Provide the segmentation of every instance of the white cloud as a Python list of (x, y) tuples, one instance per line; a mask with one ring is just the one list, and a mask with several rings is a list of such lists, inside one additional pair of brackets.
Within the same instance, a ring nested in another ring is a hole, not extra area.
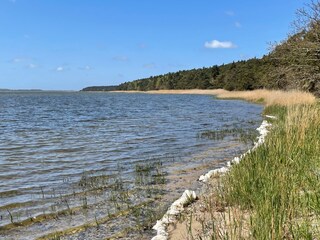
[(17, 57), (13, 59), (12, 58), (11, 62), (16, 63), (18, 63), (26, 61), (26, 59)]
[(207, 48), (213, 49), (218, 48), (234, 48), (238, 47), (231, 42), (229, 41), (223, 41), (213, 40), (209, 42), (207, 42), (209, 41), (205, 42), (204, 47)]
[(28, 68), (33, 69), (38, 67), (38, 65), (31, 63), (30, 62), (27, 66)]
[(9, 62), (14, 64), (26, 67), (30, 69), (38, 68), (40, 66), (34, 63), (35, 61), (34, 59), (27, 57), (16, 57), (12, 59)]
[(65, 70), (66, 69), (62, 66), (58, 66), (55, 70), (57, 72), (61, 72)]
[(242, 26), (240, 22), (235, 22), (235, 27), (239, 28), (243, 27)]
[(40, 66), (34, 62), (38, 62), (35, 59), (27, 57), (16, 57), (12, 59), (9, 62), (17, 65), (32, 69), (37, 68)]
[(124, 62), (129, 60), (127, 56), (117, 56), (113, 57), (113, 60), (116, 61), (120, 61)]
[(34, 59), (30, 57), (19, 56), (14, 58), (10, 60), (9, 61), (9, 62), (17, 64), (19, 63), (23, 63), (28, 64), (26, 63), (31, 63), (35, 60)]

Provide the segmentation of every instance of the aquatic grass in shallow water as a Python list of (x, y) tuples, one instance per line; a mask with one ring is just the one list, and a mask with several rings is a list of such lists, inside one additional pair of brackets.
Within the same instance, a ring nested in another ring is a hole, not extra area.
[(233, 128), (226, 128), (228, 129), (216, 130), (210, 130), (198, 133), (198, 138), (204, 138), (216, 141), (220, 141), (226, 139), (224, 138), (230, 137), (234, 138), (240, 142), (247, 144), (249, 144), (249, 143), (253, 144), (257, 137), (257, 131), (253, 130), (253, 129)]
[[(183, 174), (168, 177), (172, 183), (168, 188), (160, 186), (162, 182), (166, 182), (166, 174), (154, 173), (159, 178), (153, 180), (159, 185), (135, 186), (135, 178), (134, 168), (136, 161), (145, 160), (150, 156), (159, 156), (168, 167), (168, 162), (164, 155), (181, 156), (181, 162), (172, 164), (169, 174), (175, 174), (178, 168), (192, 176), (193, 169), (201, 165), (195, 158), (191, 160), (191, 156), (206, 150), (214, 144), (210, 141), (196, 139), (193, 127), (197, 129), (211, 128), (215, 127), (215, 119), (208, 116), (215, 116), (219, 106), (230, 106), (230, 112), (223, 113), (223, 115), (233, 116), (233, 104), (214, 100), (210, 97), (182, 96), (145, 97), (140, 95), (129, 97), (111, 98), (104, 94), (97, 96), (83, 95), (86, 101), (82, 102), (82, 94), (55, 97), (43, 95), (45, 99), (51, 98), (54, 105), (42, 104), (32, 100), (29, 104), (17, 102), (17, 106), (28, 110), (28, 106), (37, 106), (37, 118), (45, 119), (40, 127), (42, 131), (32, 132), (39, 127), (30, 125), (30, 131), (24, 132), (31, 137), (17, 142), (21, 146), (28, 145), (39, 137), (45, 141), (34, 141), (34, 149), (22, 147), (12, 148), (9, 140), (4, 155), (9, 158), (13, 152), (17, 151), (16, 158), (21, 164), (11, 172), (6, 179), (11, 185), (10, 174), (27, 175), (19, 180), (12, 189), (30, 185), (31, 189), (25, 189), (2, 202), (14, 203), (22, 199), (32, 200), (32, 204), (26, 212), (25, 207), (9, 208), (16, 223), (26, 218), (37, 217), (41, 214), (46, 217), (51, 213), (64, 212), (65, 214), (57, 216), (57, 220), (50, 219), (18, 229), (19, 233), (12, 233), (17, 236), (36, 235), (48, 233), (49, 228), (54, 231), (84, 223), (94, 221), (95, 217), (99, 219), (104, 214), (112, 214), (117, 209), (107, 201), (112, 193), (121, 209), (129, 208), (126, 199), (127, 191), (114, 192), (113, 187), (115, 176), (112, 176), (104, 182), (103, 175), (118, 174), (116, 164), (122, 164), (124, 189), (129, 189), (130, 200), (142, 200), (132, 191), (136, 186), (144, 197), (152, 198), (154, 196), (161, 201), (171, 202), (170, 198), (178, 197), (179, 191), (188, 185), (188, 181), (175, 179), (187, 175)], [(247, 113), (253, 113), (255, 120), (260, 112), (260, 107), (253, 107), (249, 104), (237, 102), (237, 106), (243, 108), (243, 114), (238, 118), (247, 119)], [(0, 215), (5, 216), (1, 224), (11, 223), (8, 214), (4, 207)], [(20, 118), (26, 122), (40, 124), (27, 114)], [(11, 129), (14, 133), (23, 134), (14, 123)], [(57, 102), (68, 103), (68, 108), (63, 109), (59, 108)], [(172, 190), (164, 200), (161, 194), (167, 189)], [(81, 183), (77, 182), (81, 176), (83, 170), (86, 175)], [(234, 117), (220, 124), (238, 121)], [(46, 114), (50, 110), (50, 118), (43, 118), (42, 113)], [(10, 135), (6, 135), (2, 137), (10, 140)], [(15, 111), (9, 118), (15, 118)], [(45, 181), (37, 181), (39, 177)], [(90, 105), (91, 111), (86, 111)], [(8, 115), (1, 115), (6, 119)], [(102, 120), (105, 116), (108, 121)], [(98, 103), (98, 108), (93, 107)], [(179, 141), (179, 137), (184, 140)], [(177, 107), (181, 110), (176, 111)]]
[(138, 163), (135, 166), (135, 184), (139, 186), (152, 185), (165, 184), (166, 182), (165, 176), (168, 174), (164, 171), (164, 167), (162, 161), (158, 160), (154, 160), (150, 162)]
[[(18, 224), (24, 227), (31, 226), (35, 224), (40, 224), (51, 219), (64, 219), (69, 220), (73, 218), (92, 216), (87, 219), (85, 224), (70, 228), (63, 231), (51, 233), (40, 238), (41, 239), (53, 239), (72, 234), (85, 231), (89, 228), (108, 229), (106, 226), (109, 219), (113, 219), (119, 216), (127, 215), (130, 220), (126, 221), (118, 225), (130, 232), (140, 232), (151, 228), (154, 221), (162, 216), (165, 210), (162, 203), (155, 207), (155, 199), (159, 200), (165, 192), (164, 184), (167, 182), (165, 167), (160, 160), (154, 160), (150, 163), (149, 161), (142, 161), (136, 166), (134, 174), (137, 176), (141, 174), (148, 177), (143, 179), (143, 181), (136, 185), (124, 179), (120, 167), (118, 167), (118, 174), (112, 175), (95, 175), (95, 173), (84, 173), (75, 186), (72, 193), (63, 196), (57, 189), (47, 190), (44, 188), (40, 188), (39, 197), (42, 201), (56, 199), (54, 205), (51, 205), (51, 212), (47, 211), (35, 218), (31, 217), (23, 221), (19, 220), (18, 216), (10, 213), (12, 222), (8, 225), (0, 227), (0, 231), (8, 231), (13, 230)], [(111, 234), (113, 237), (118, 234)]]

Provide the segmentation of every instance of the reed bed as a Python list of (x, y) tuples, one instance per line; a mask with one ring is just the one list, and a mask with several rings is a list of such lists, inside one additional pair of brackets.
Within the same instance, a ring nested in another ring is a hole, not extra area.
[[(195, 94), (210, 95), (214, 95), (218, 98), (225, 99), (241, 99), (254, 102), (261, 103), (267, 106), (278, 105), (283, 106), (287, 106), (299, 104), (311, 104), (316, 102), (316, 97), (310, 93), (294, 90), (290, 91), (274, 90), (261, 89), (250, 91), (229, 91), (222, 89), (208, 89), (204, 90), (198, 89), (188, 89), (184, 90), (156, 90), (144, 92), (151, 94)], [(140, 91), (115, 91), (118, 92), (129, 92), (136, 93)]]
[(316, 102), (315, 96), (310, 93), (303, 92), (295, 90), (291, 91), (272, 90), (260, 89), (262, 90), (244, 91), (217, 91), (216, 94), (218, 98), (229, 99), (242, 99), (254, 102), (259, 102), (264, 104), (267, 106), (278, 105), (283, 106), (287, 106), (299, 104), (311, 104)]

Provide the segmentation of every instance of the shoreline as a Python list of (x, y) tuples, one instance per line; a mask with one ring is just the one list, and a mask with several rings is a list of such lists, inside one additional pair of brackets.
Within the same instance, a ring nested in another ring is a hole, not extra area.
[[(195, 192), (187, 189), (180, 198), (175, 201), (168, 209), (161, 219), (157, 221), (153, 228), (158, 233), (150, 240), (168, 240), (172, 234), (172, 230), (167, 230), (169, 229), (169, 225), (176, 224), (178, 220), (177, 216), (184, 212), (189, 205), (197, 201), (198, 197)], [(239, 156), (234, 157), (231, 161), (227, 161), (225, 166), (208, 171), (207, 173), (199, 177), (198, 181), (205, 184), (214, 177), (219, 177), (224, 174), (227, 173), (234, 164), (238, 164), (242, 158), (249, 154), (257, 148), (264, 143), (266, 137), (269, 131), (268, 128), (272, 125), (265, 120), (263, 120), (260, 126), (256, 129), (259, 133), (257, 140), (254, 144), (254, 146), (244, 153)], [(265, 117), (273, 119), (276, 118), (273, 116), (265, 115)], [(202, 185), (200, 189), (202, 189), (206, 186)]]
[[(173, 171), (175, 176), (171, 178), (172, 177), (166, 174), (168, 173), (163, 174), (167, 180), (166, 179), (166, 184), (160, 185), (163, 186), (170, 186), (166, 189), (168, 194), (169, 197), (170, 195), (170, 199), (168, 202), (167, 197), (163, 199), (166, 205), (166, 208), (160, 208), (159, 206), (159, 210), (154, 211), (157, 216), (157, 218), (155, 218), (151, 221), (148, 222), (151, 224), (146, 225), (147, 230), (146, 234), (148, 234), (149, 238), (147, 239), (151, 239), (154, 233), (152, 230), (150, 230), (153, 225), (156, 221), (156, 219), (159, 219), (164, 213), (172, 202), (181, 196), (181, 195), (186, 188), (194, 190), (196, 189), (196, 190), (200, 189), (200, 184), (196, 179), (202, 174), (206, 172), (211, 169), (215, 168), (215, 161), (211, 161), (206, 159), (208, 158), (210, 159), (210, 157), (215, 158), (215, 154), (217, 151), (222, 152), (224, 151), (220, 149), (224, 149), (228, 146), (232, 146), (234, 148), (233, 146), (238, 146), (238, 145), (243, 144), (242, 142), (238, 141), (232, 142), (228, 140), (224, 142), (226, 142), (226, 144), (220, 145), (219, 143), (219, 149), (214, 148), (212, 142), (211, 144), (211, 140), (209, 140), (208, 145), (208, 147), (211, 147), (216, 150), (213, 152), (211, 149), (206, 147), (202, 149), (206, 151), (203, 151), (195, 152), (195, 154), (189, 155), (185, 158), (191, 159), (195, 163), (191, 163), (191, 162), (192, 161), (188, 160), (187, 164), (177, 168), (175, 167), (174, 166), (175, 171)], [(183, 100), (186, 99), (194, 99), (194, 107), (192, 112), (186, 111), (186, 118), (188, 118), (191, 112), (192, 114), (197, 113), (198, 111), (199, 101), (201, 103), (203, 99), (206, 106), (204, 106), (199, 110), (200, 114), (195, 114), (194, 117), (194, 124), (191, 124), (196, 128), (184, 128), (189, 125), (185, 124), (185, 123), (181, 126), (181, 121), (178, 123), (182, 128), (186, 129), (186, 131), (191, 133), (192, 137), (200, 138), (200, 133), (199, 135), (194, 133), (194, 132), (199, 133), (203, 132), (201, 127), (201, 132), (197, 127), (201, 121), (199, 117), (201, 113), (203, 112), (207, 112), (207, 114), (200, 116), (206, 116), (212, 111), (210, 110), (214, 110), (210, 116), (214, 116), (221, 111), (217, 111), (213, 109), (218, 109), (217, 107), (211, 108), (213, 107), (210, 107), (212, 102), (217, 102), (216, 100), (209, 96), (199, 96), (195, 98), (196, 95), (190, 95), (188, 98), (187, 95), (171, 95), (174, 99), (178, 99), (173, 102), (171, 101), (172, 107), (173, 110), (175, 106), (186, 104), (191, 106), (192, 102)], [(229, 104), (226, 102), (222, 102), (222, 105), (231, 105), (231, 109), (232, 109), (236, 110), (232, 112), (231, 111), (225, 116), (233, 116), (229, 119), (236, 119), (234, 118), (239, 117), (242, 119), (241, 121), (245, 122), (249, 125), (246, 125), (249, 129), (252, 123), (256, 127), (251, 127), (251, 129), (257, 128), (261, 121), (260, 113), (261, 115), (261, 106), (255, 106), (249, 107), (248, 112), (246, 111), (245, 111), (247, 114), (242, 114), (243, 118), (237, 115), (239, 114), (233, 114), (235, 113), (237, 108), (233, 108), (233, 104)], [(77, 217), (81, 214), (81, 212), (74, 208), (70, 207), (70, 211), (67, 207), (67, 209), (64, 213), (71, 216), (70, 219), (81, 219)], [(208, 117), (204, 117), (201, 119), (207, 119), (203, 122), (208, 124), (204, 124), (205, 127), (203, 129), (204, 132), (211, 129), (215, 129), (215, 125), (211, 127), (210, 123), (214, 121)], [(217, 157), (220, 159), (217, 161), (217, 165), (219, 165), (224, 164), (226, 160), (230, 159), (234, 156), (234, 152), (238, 150), (238, 147), (236, 147), (236, 149), (229, 154), (228, 158), (222, 157), (224, 158)], [(140, 94), (140, 98), (146, 99), (153, 99), (158, 102), (158, 98), (159, 97), (164, 100), (168, 97), (171, 99), (172, 98), (168, 96), (162, 96), (162, 98), (159, 94), (158, 96), (154, 98), (150, 95), (144, 95)], [(180, 161), (180, 157), (177, 157), (177, 163), (175, 163), (174, 158), (168, 157), (165, 158), (168, 158), (170, 162), (170, 165), (178, 165)], [(245, 121), (249, 119), (248, 118), (247, 113), (252, 112), (252, 108), (257, 110), (253, 111), (255, 112), (254, 116), (251, 121)], [(125, 95), (118, 94), (117, 98), (118, 97), (125, 98), (131, 98), (133, 97), (135, 99), (139, 97), (138, 93), (137, 96)], [(242, 109), (246, 110), (248, 105), (251, 106), (251, 104), (249, 104), (242, 102), (243, 103), (238, 102), (236, 106), (241, 106), (245, 107)], [(45, 224), (47, 224), (47, 220), (46, 222), (45, 217), (40, 217), (36, 216), (37, 221), (38, 223), (38, 220), (44, 223)], [(39, 189), (39, 195), (42, 199), (45, 198), (41, 195), (43, 191), (45, 196), (49, 195), (50, 194), (46, 194), (46, 190)], [(91, 178), (91, 174), (87, 174), (89, 175), (82, 175), (85, 176), (89, 176), (82, 179), (86, 182), (91, 182), (89, 179)], [(93, 218), (89, 219), (88, 217), (88, 221), (91, 225), (92, 222), (94, 227), (94, 221), (95, 221), (94, 217), (92, 214)], [(82, 196), (86, 196), (87, 195), (81, 193), (76, 195), (77, 198), (81, 200)], [(104, 96), (102, 97), (112, 98), (116, 96), (111, 94), (109, 95), (105, 94)], [(98, 218), (99, 221), (97, 225), (104, 225), (103, 221), (100, 221), (100, 218)], [(239, 154), (243, 152), (245, 152), (243, 151), (249, 148), (247, 147), (241, 149), (243, 150), (238, 152)], [(35, 224), (32, 223), (36, 221), (31, 221), (30, 220), (29, 225), (39, 225), (37, 224), (39, 223)], [(57, 233), (57, 235), (63, 235), (65, 231), (62, 231)], [(181, 149), (186, 149), (187, 145), (181, 145)], [(139, 164), (132, 164), (134, 167), (134, 165), (139, 166), (143, 166), (143, 163)], [(60, 217), (62, 214), (58, 217), (62, 220), (59, 222), (63, 222), (64, 217)], [(179, 192), (174, 190), (173, 194), (171, 190), (179, 188)], [(174, 152), (175, 154), (180, 155), (177, 151), (176, 149)], [(79, 205), (81, 206), (85, 206), (82, 201)], [(180, 183), (181, 180), (181, 186), (183, 183), (184, 187), (179, 187)], [(55, 223), (55, 219), (52, 219), (51, 223)], [(229, 128), (229, 124), (228, 126), (222, 126), (222, 128), (227, 127), (225, 128)], [(91, 97), (90, 94), (88, 95), (83, 96), (85, 97)], [(187, 171), (184, 171), (184, 167), (188, 168)], [(135, 225), (132, 229), (132, 231), (135, 231)], [(34, 236), (36, 233), (36, 231), (32, 231)], [(173, 123), (170, 117), (169, 117), (171, 124)], [(171, 144), (169, 141), (165, 141), (166, 143)], [(25, 229), (29, 229), (29, 226), (26, 226)], [(67, 226), (65, 232), (67, 233), (68, 231)], [(86, 208), (83, 207), (84, 211), (87, 211)], [(181, 104), (177, 104), (180, 103), (179, 99), (183, 99), (181, 100)], [(93, 214), (94, 214), (94, 211), (89, 211)], [(83, 229), (81, 224), (80, 229), (78, 230)], [(153, 153), (157, 155), (157, 152), (153, 151), (155, 152)], [(171, 182), (174, 183), (170, 187), (171, 183)], [(9, 217), (6, 220), (10, 221)], [(198, 187), (193, 187), (193, 185), (195, 185)], [(133, 206), (134, 208), (134, 205), (130, 205), (130, 207)], [(144, 165), (148, 167), (148, 164)], [(56, 225), (59, 225), (58, 221)], [(72, 225), (76, 225), (73, 222)], [(22, 234), (20, 235), (24, 236), (26, 235)], [(98, 97), (100, 98), (100, 93)], [(87, 181), (84, 179), (88, 179), (88, 181)], [(14, 233), (14, 230), (11, 232)], [(200, 101), (198, 100), (196, 99), (200, 99)], [(181, 116), (180, 114), (179, 112), (179, 116)], [(196, 168), (193, 166), (197, 166)], [(161, 167), (161, 169), (165, 169), (163, 168)], [(100, 172), (99, 173), (99, 174), (96, 175), (100, 175)], [(192, 178), (191, 174), (193, 174)], [(179, 175), (181, 176), (183, 177), (179, 177)], [(83, 181), (81, 181), (82, 185)], [(10, 211), (12, 211), (11, 209), (10, 207)], [(69, 216), (65, 218), (69, 218)], [(20, 220), (20, 218), (16, 221)], [(138, 229), (139, 225), (136, 229)], [(220, 104), (217, 105), (221, 105), (221, 102)], [(147, 206), (146, 209), (148, 210)], [(198, 140), (195, 141), (198, 142)], [(136, 169), (135, 172), (137, 172)], [(161, 171), (164, 172), (164, 170)], [(143, 171), (142, 174), (144, 174)], [(195, 174), (192, 173), (195, 172)], [(92, 206), (94, 206), (93, 203)], [(43, 221), (40, 220), (43, 219)], [(83, 232), (85, 232), (84, 229)], [(41, 231), (40, 234), (42, 234)], [(75, 95), (70, 95), (73, 96)], [(91, 96), (94, 97), (96, 96)], [(199, 145), (202, 146), (204, 145)], [(189, 157), (192, 156), (191, 158)], [(160, 177), (159, 178), (161, 181)], [(95, 179), (97, 178), (92, 178)], [(79, 187), (81, 186), (80, 184)], [(141, 230), (136, 230), (139, 231)], [(44, 236), (44, 231), (43, 234)]]
[[(145, 92), (151, 94), (199, 94), (214, 95), (218, 98), (229, 99), (238, 99), (245, 100), (257, 103), (262, 103), (265, 107), (272, 106), (289, 106), (305, 104), (312, 104), (316, 102), (316, 98), (312, 94), (296, 91), (287, 92), (279, 91), (258, 90), (249, 92), (231, 92), (219, 89), (217, 90), (175, 90), (153, 91)], [(180, 222), (180, 227), (177, 227), (178, 215), (180, 216), (185, 211), (186, 207), (194, 202), (198, 197), (192, 192), (187, 191), (175, 202), (171, 206), (163, 217), (159, 220), (157, 222), (153, 229), (157, 231), (157, 235), (151, 239), (154, 240), (164, 240), (171, 239), (172, 235), (176, 237), (173, 239), (179, 239), (177, 233), (183, 228)], [(249, 155), (263, 144), (268, 133), (268, 127), (273, 125), (264, 120), (258, 130), (260, 134), (257, 141), (252, 148), (240, 156), (235, 158), (227, 163), (227, 167), (220, 168), (209, 171), (207, 174), (200, 176), (199, 180), (205, 183), (210, 179), (217, 176), (219, 178), (230, 170), (232, 166), (237, 164), (247, 155)], [(192, 234), (192, 214), (198, 214), (194, 209), (191, 212), (189, 227), (189, 231), (184, 230), (185, 235)], [(265, 113), (264, 116), (272, 121), (273, 120), (277, 120), (277, 117)], [(176, 202), (183, 202), (182, 207), (176, 208)], [(211, 193), (206, 193), (204, 198), (212, 197)], [(187, 202), (185, 202), (186, 194), (190, 196)], [(231, 218), (229, 214), (229, 223), (230, 225)], [(242, 234), (243, 229), (239, 231), (241, 236)], [(251, 231), (246, 229), (247, 234)], [(227, 226), (222, 227), (223, 231)], [(240, 211), (239, 210), (236, 206), (236, 211)], [(202, 222), (202, 231), (204, 231), (203, 226)], [(173, 229), (172, 225), (176, 225)], [(185, 237), (180, 239), (185, 239)]]
[(242, 100), (264, 105), (266, 107), (275, 105), (280, 106), (288, 106), (304, 104), (311, 104), (316, 102), (316, 97), (310, 93), (304, 92), (297, 90), (284, 91), (282, 90), (274, 90), (260, 89), (249, 91), (229, 91), (222, 89), (188, 89), (186, 90), (163, 90), (141, 91), (109, 91), (112, 93), (133, 93), (156, 94), (186, 94), (205, 95), (209, 95), (214, 96), (219, 99), (233, 99)]
[(130, 91), (120, 91), (122, 90), (111, 91), (109, 92), (118, 93), (136, 93), (155, 94), (187, 94), (206, 95), (216, 95), (228, 92), (228, 91), (221, 89), (185, 89), (181, 90), (176, 89), (178, 90), (158, 90), (142, 91), (138, 91), (134, 90)]

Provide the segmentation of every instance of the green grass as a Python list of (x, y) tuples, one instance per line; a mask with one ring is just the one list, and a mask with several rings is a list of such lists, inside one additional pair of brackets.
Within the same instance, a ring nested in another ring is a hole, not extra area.
[(273, 120), (273, 126), (264, 144), (243, 159), (239, 164), (234, 166), (229, 173), (223, 177), (223, 193), (220, 200), (231, 206), (239, 206), (242, 210), (250, 210), (250, 238), (255, 239), (320, 239), (320, 233), (320, 162), (320, 104), (312, 105), (299, 105), (286, 107), (272, 106), (265, 109), (266, 114), (271, 114), (277, 116), (277, 120)]

